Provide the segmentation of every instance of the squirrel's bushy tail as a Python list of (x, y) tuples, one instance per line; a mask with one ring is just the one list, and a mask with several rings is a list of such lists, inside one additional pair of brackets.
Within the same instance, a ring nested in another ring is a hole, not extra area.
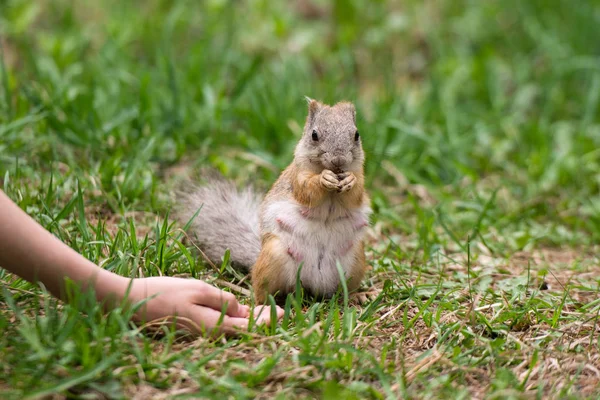
[(179, 210), (177, 216), (181, 223), (185, 225), (192, 220), (188, 230), (189, 237), (215, 265), (219, 265), (226, 250), (230, 249), (230, 259), (233, 266), (249, 270), (258, 257), (261, 248), (259, 228), (259, 209), (262, 196), (249, 187), (239, 191), (233, 183), (223, 180), (210, 180), (206, 185), (190, 187), (178, 194), (177, 205)]

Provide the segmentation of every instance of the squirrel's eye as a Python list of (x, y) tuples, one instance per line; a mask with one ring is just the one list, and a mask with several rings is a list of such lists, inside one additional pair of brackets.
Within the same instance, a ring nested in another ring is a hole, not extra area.
[(355, 141), (358, 141), (360, 136), (358, 131), (356, 131), (355, 136)]
[(312, 140), (314, 141), (318, 141), (318, 135), (316, 131), (317, 130), (313, 130), (312, 135)]

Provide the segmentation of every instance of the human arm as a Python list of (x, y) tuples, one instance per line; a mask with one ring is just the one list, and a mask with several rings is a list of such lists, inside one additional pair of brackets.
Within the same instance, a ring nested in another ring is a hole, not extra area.
[[(140, 278), (131, 280), (101, 268), (72, 249), (46, 230), (23, 211), (0, 190), (0, 266), (30, 282), (41, 282), (55, 297), (64, 298), (66, 277), (80, 285), (82, 289), (93, 288), (98, 300), (106, 303), (109, 307), (119, 303), (129, 292), (128, 300), (135, 303), (153, 296), (136, 314), (136, 319), (147, 321), (178, 316), (178, 324), (197, 332), (214, 329), (221, 316), (221, 309), (225, 305), (227, 310), (219, 330), (228, 332), (236, 327), (242, 329), (246, 328), (249, 322), (250, 311), (249, 307), (239, 304), (235, 297), (204, 282), (196, 280), (164, 277)], [(269, 321), (270, 313), (265, 311), (256, 319), (259, 323)], [(277, 311), (278, 318), (284, 314), (279, 307)]]

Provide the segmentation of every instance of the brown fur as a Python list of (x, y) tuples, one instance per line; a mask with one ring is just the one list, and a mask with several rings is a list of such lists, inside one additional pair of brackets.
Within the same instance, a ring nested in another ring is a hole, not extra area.
[(321, 184), (320, 179), (320, 174), (316, 174), (311, 171), (303, 171), (293, 164), (289, 167), (290, 173), (293, 177), (291, 181), (292, 191), (292, 195), (296, 201), (303, 205), (310, 207), (314, 207), (320, 205), (329, 193)]
[(354, 265), (351, 270), (351, 274), (348, 278), (347, 287), (349, 292), (354, 292), (359, 288), (365, 274), (368, 268), (364, 248), (364, 242), (361, 242), (356, 251), (356, 261)]
[[(349, 147), (355, 132), (355, 109), (352, 103), (341, 102), (331, 107), (311, 99), (303, 137), (298, 145), (294, 161), (283, 171), (266, 196), (261, 206), (261, 226), (265, 215), (265, 207), (277, 201), (294, 201), (306, 207), (311, 208), (319, 206), (327, 199), (336, 200), (342, 209), (350, 210), (359, 208), (370, 201), (365, 191), (363, 166), (364, 158), (362, 147), (354, 148)], [(262, 240), (262, 249), (255, 264), (252, 268), (252, 279), (257, 303), (266, 302), (267, 295), (277, 293), (286, 294), (294, 289), (280, 279), (283, 265), (288, 261), (290, 256), (275, 234), (263, 231)], [(323, 171), (329, 169), (321, 161), (314, 152), (309, 154), (304, 151), (312, 151), (311, 136), (314, 129), (318, 130), (321, 140), (325, 140), (325, 146), (334, 154), (343, 154), (347, 157), (350, 150), (355, 161), (348, 165), (347, 174), (355, 175), (354, 185), (347, 191), (326, 187), (322, 177)], [(363, 243), (356, 247), (355, 262), (349, 271), (348, 288), (352, 291), (358, 289), (367, 269)]]
[(263, 237), (261, 251), (257, 260), (252, 269), (252, 281), (255, 294), (255, 299), (257, 303), (263, 303), (266, 301), (268, 294), (285, 293), (289, 292), (292, 288), (288, 288), (283, 281), (279, 279), (282, 265), (286, 263), (288, 255), (285, 248), (281, 245), (277, 236), (272, 234), (268, 234)]
[(364, 204), (369, 202), (369, 198), (366, 194), (364, 187), (364, 175), (363, 171), (359, 171), (354, 173), (357, 179), (352, 189), (345, 193), (340, 193), (339, 197), (344, 207), (350, 209), (359, 207)]

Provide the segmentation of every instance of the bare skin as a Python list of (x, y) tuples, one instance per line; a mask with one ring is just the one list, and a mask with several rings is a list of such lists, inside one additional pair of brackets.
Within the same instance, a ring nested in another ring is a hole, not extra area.
[[(158, 319), (176, 320), (177, 325), (198, 334), (230, 333), (248, 328), (251, 313), (255, 314), (255, 321), (259, 324), (270, 322), (270, 311), (257, 306), (254, 310), (239, 303), (233, 294), (225, 292), (202, 281), (189, 279), (166, 277), (156, 277), (131, 279), (120, 276), (99, 267), (76, 252), (47, 231), (24, 212), (0, 190), (0, 266), (28, 281), (42, 283), (55, 297), (64, 298), (66, 277), (81, 285), (82, 289), (93, 288), (98, 300), (103, 302), (109, 307), (118, 304), (127, 297), (127, 301), (134, 303), (150, 298), (134, 317), (138, 321), (150, 321)], [(283, 317), (283, 310), (277, 307), (277, 318)], [(221, 316), (223, 307), (226, 309), (225, 315)]]

